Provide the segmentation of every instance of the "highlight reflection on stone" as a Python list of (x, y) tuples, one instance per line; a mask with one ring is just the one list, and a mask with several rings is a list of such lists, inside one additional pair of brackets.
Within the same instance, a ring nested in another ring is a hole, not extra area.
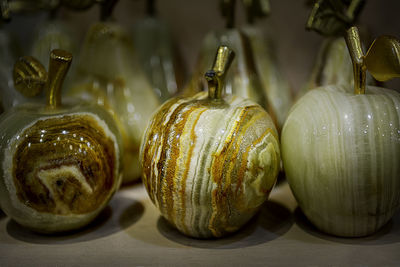
[(21, 133), (15, 143), (15, 150), (13, 150), (13, 167), (12, 174), (20, 202), (37, 211), (63, 215), (74, 214), (81, 214), (94, 211), (103, 203), (118, 178), (114, 170), (116, 163), (116, 153), (113, 140), (108, 137), (92, 116), (83, 115), (67, 116), (40, 120)]
[(37, 232), (51, 233), (71, 230), (79, 228), (91, 222), (106, 205), (121, 183), (121, 143), (116, 127), (109, 114), (95, 106), (77, 106), (52, 110), (43, 109), (40, 105), (27, 104), (16, 108), (4, 114), (0, 124), (0, 158), (1, 162), (0, 175), (0, 204), (3, 211), (18, 223)]

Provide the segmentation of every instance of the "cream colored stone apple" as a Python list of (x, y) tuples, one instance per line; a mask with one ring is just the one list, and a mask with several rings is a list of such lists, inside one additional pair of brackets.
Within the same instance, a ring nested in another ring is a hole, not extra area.
[(313, 224), (322, 231), (339, 236), (364, 236), (374, 233), (386, 223), (400, 207), (400, 94), (393, 90), (369, 86), (365, 87), (365, 69), (368, 68), (374, 77), (382, 81), (400, 75), (399, 54), (400, 46), (397, 40), (386, 36), (377, 39), (364, 57), (361, 51), (361, 46), (356, 29), (350, 28), (347, 40), (354, 64), (355, 74), (356, 93), (349, 93), (349, 88), (339, 85), (326, 86), (312, 90), (305, 95), (293, 106), (282, 130), (282, 157), (287, 179), (302, 211)]

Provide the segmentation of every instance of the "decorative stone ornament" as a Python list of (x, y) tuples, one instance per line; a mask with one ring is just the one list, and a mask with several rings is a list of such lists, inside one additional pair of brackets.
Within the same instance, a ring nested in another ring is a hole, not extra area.
[(400, 42), (392, 37), (386, 36), (378, 37), (364, 56), (357, 29), (353, 26), (347, 33), (346, 40), (353, 63), (354, 83), (354, 93), (349, 93), (350, 84), (346, 86), (333, 85), (316, 88), (299, 99), (292, 109), (283, 128), (281, 137), (283, 161), (287, 179), (300, 207), (309, 220), (320, 230), (334, 235), (352, 237), (369, 235), (375, 232), (388, 222), (400, 206), (400, 94), (393, 90), (366, 85), (366, 70), (368, 69), (374, 78), (382, 81), (400, 76)]
[(105, 108), (113, 117), (117, 124), (123, 140), (124, 150), (124, 173), (123, 182), (127, 183), (140, 180), (139, 155), (140, 142), (147, 123), (160, 103), (151, 86), (136, 59), (132, 41), (129, 35), (120, 25), (107, 21), (96, 23), (90, 27), (81, 50), (80, 58), (76, 68), (76, 74), (69, 95), (88, 101), (97, 103)]
[[(292, 103), (292, 98), (290, 86), (281, 73), (278, 66), (276, 58), (274, 56), (275, 52), (273, 48), (272, 41), (265, 37), (261, 30), (257, 29), (253, 24), (242, 28), (234, 27), (235, 17), (235, 7), (236, 5), (234, 0), (220, 0), (222, 15), (226, 17), (226, 28), (221, 31), (214, 31), (207, 34), (204, 39), (194, 72), (190, 81), (184, 90), (184, 95), (192, 95), (200, 91), (207, 90), (207, 86), (204, 82), (203, 76), (213, 62), (215, 48), (222, 45), (227, 46), (234, 50), (236, 55), (236, 60), (232, 64), (231, 71), (226, 78), (226, 93), (250, 99), (265, 108), (274, 121), (279, 131), (284, 122)], [(251, 22), (257, 17), (266, 16), (269, 11), (268, 1), (262, 0), (246, 1), (242, 1), (247, 14), (248, 21)]]
[(149, 80), (155, 93), (160, 99), (163, 102), (176, 95), (182, 88), (184, 81), (184, 66), (175, 48), (170, 30), (166, 22), (159, 18), (156, 14), (155, 0), (146, 0), (147, 12), (147, 16), (141, 20), (135, 23), (133, 34), (134, 45), (139, 61)]
[(255, 102), (233, 95), (223, 95), (225, 75), (234, 57), (233, 51), (222, 45), (218, 51), (212, 70), (207, 72), (208, 92), (202, 92), (187, 98), (174, 98), (163, 104), (153, 116), (146, 130), (141, 146), (140, 162), (141, 161), (143, 182), (152, 201), (158, 208), (163, 216), (181, 232), (192, 237), (203, 238), (220, 237), (237, 230), (247, 222), (258, 210), (267, 198), (276, 180), (280, 165), (279, 139), (275, 126), (267, 112)]
[[(352, 86), (347, 86), (353, 83), (353, 79), (352, 64), (345, 41), (343, 37), (346, 31), (350, 26), (355, 24), (365, 4), (365, 0), (318, 0), (312, 2), (312, 9), (306, 25), (306, 30), (312, 30), (325, 37), (319, 50), (313, 67), (308, 80), (304, 87), (298, 92), (298, 97), (300, 97), (310, 90), (322, 86), (335, 84), (336, 85), (342, 85), (352, 93)], [(372, 77), (367, 75), (367, 84), (372, 85), (374, 84)]]
[[(47, 105), (31, 103), (20, 105), (1, 115), (0, 120), (0, 204), (3, 211), (18, 223), (37, 232), (50, 233), (73, 230), (81, 227), (92, 221), (107, 204), (114, 193), (119, 187), (122, 178), (121, 153), (121, 144), (118, 130), (111, 116), (97, 105), (81, 104), (76, 105), (72, 100), (61, 105), (61, 88), (72, 59), (72, 55), (62, 50), (52, 50), (50, 58), (48, 77), (45, 86), (47, 90)], [(21, 70), (23, 63), (35, 60), (28, 57), (20, 60), (14, 67)], [(32, 65), (38, 65), (37, 61)]]

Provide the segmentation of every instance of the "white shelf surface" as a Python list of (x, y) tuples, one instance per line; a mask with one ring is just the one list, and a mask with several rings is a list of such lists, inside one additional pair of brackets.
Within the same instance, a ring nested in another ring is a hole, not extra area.
[(268, 201), (257, 216), (239, 232), (226, 238), (215, 240), (198, 240), (183, 236), (162, 219), (148, 197), (143, 186), (139, 184), (124, 188), (117, 193), (108, 206), (94, 222), (83, 230), (66, 235), (47, 236), (35, 234), (21, 227), (2, 213), (0, 215), (0, 266), (157, 266), (400, 266), (400, 212), (375, 235), (363, 238), (338, 238), (324, 234), (315, 229), (304, 217), (299, 209), (287, 183), (282, 183), (274, 189)]

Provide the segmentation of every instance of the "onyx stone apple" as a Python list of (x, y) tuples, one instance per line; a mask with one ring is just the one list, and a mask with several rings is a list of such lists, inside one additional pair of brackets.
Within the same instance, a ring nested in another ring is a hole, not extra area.
[[(365, 60), (372, 75), (376, 78), (382, 77), (385, 79), (396, 75), (391, 67), (381, 67), (372, 71), (375, 59), (382, 66), (385, 57), (398, 60), (396, 55), (389, 55), (400, 47), (392, 38), (378, 38), (365, 57), (362, 53), (357, 30), (353, 28), (348, 31), (347, 41), (354, 64), (355, 93), (350, 93), (349, 86), (333, 85), (321, 87), (312, 90), (305, 95), (293, 106), (283, 128), (281, 138), (282, 157), (287, 179), (301, 209), (310, 221), (320, 230), (334, 235), (351, 237), (368, 235), (375, 232), (388, 222), (400, 206), (400, 94), (393, 90), (365, 85)], [(394, 49), (387, 50), (388, 45), (394, 45)], [(393, 69), (400, 70), (399, 65)], [(394, 63), (385, 66), (396, 66)]]
[(328, 86), (310, 91), (293, 107), (282, 131), (282, 155), (286, 176), (303, 212), (316, 226), (326, 232), (342, 236), (361, 236), (375, 232), (389, 220), (400, 205), (400, 94), (392, 90), (374, 87), (367, 87), (367, 95), (356, 95), (347, 92), (344, 87)]
[(70, 101), (61, 105), (60, 90), (73, 55), (61, 50), (53, 50), (51, 54), (48, 80), (46, 85), (48, 90), (47, 105), (35, 103), (28, 103), (20, 105), (1, 115), (0, 120), (0, 204), (3, 211), (18, 223), (37, 232), (50, 233), (72, 230), (82, 227), (92, 221), (106, 205), (121, 183), (122, 175), (120, 136), (114, 121), (108, 112), (96, 105), (80, 104)]
[(163, 104), (154, 115), (147, 128), (142, 142), (140, 155), (143, 182), (152, 201), (158, 208), (163, 216), (182, 233), (194, 237), (201, 238), (220, 237), (237, 230), (247, 222), (258, 210), (267, 198), (276, 180), (280, 164), (280, 154), (278, 136), (275, 126), (267, 112), (255, 102), (232, 95), (223, 96), (222, 91), (224, 84), (223, 79), (233, 55), (232, 51), (226, 47), (219, 47), (213, 70), (206, 73), (209, 84), (209, 93), (203, 92), (192, 97), (172, 99)]

